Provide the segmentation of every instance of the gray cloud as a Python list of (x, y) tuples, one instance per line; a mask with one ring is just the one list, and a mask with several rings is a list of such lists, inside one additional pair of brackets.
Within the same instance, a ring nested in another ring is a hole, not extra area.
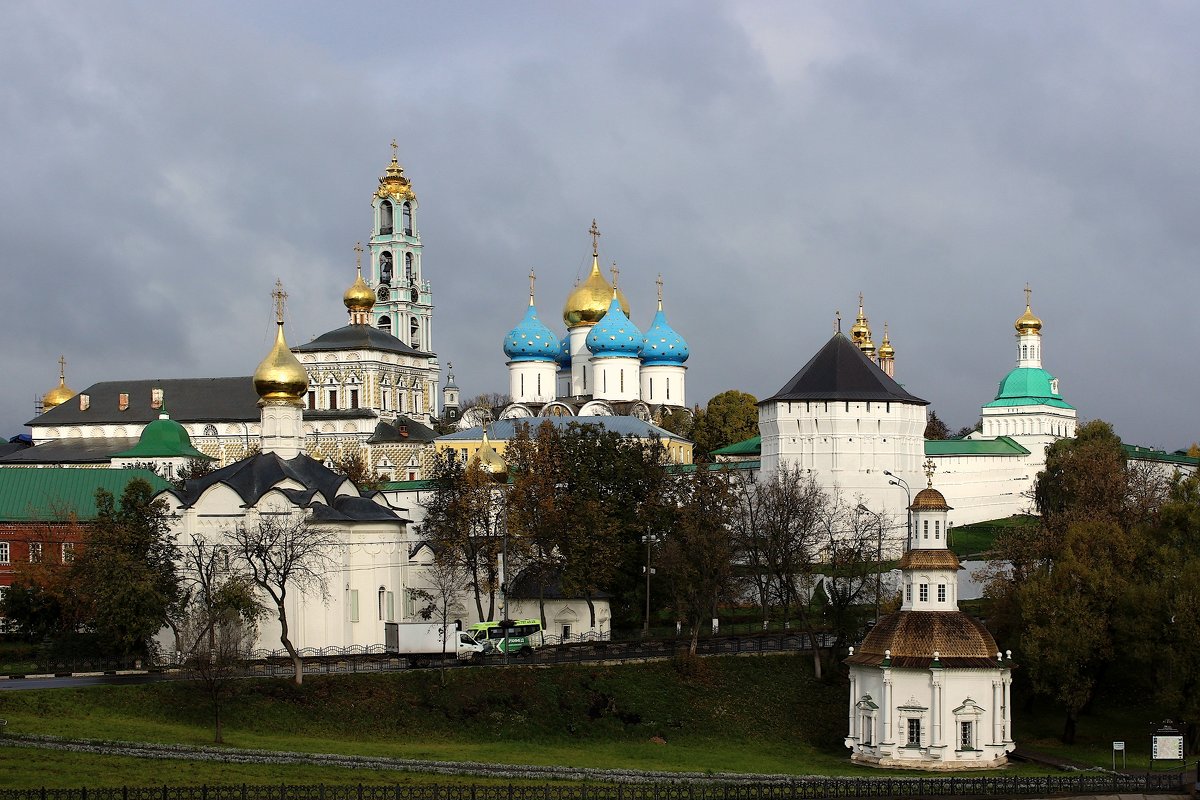
[(695, 403), (731, 386), (766, 396), (784, 383), (830, 335), (835, 309), (850, 318), (861, 290), (878, 337), (886, 319), (898, 351), (898, 376), (953, 425), (971, 424), (1014, 360), (1012, 328), (1028, 280), (1045, 325), (1047, 364), (1083, 417), (1110, 419), (1127, 440), (1175, 448), (1197, 439), (1189, 409), (1198, 381), (1187, 354), (1195, 337), (1197, 226), (1197, 9), (1173, 4), (711, 4), (538, 4), (514, 9), (273, 4), (158, 8), (37, 4), (0, 11), (0, 129), (7, 131), (0, 155), (0, 271), (4, 276), (7, 390), (0, 397), (0, 431), (11, 436), (31, 414), (33, 397), (55, 385), (57, 353), (67, 353), (71, 387), (119, 377), (249, 374), (269, 345), (271, 283), (280, 275), (290, 291), (289, 336), (296, 343), (345, 322), (339, 296), (353, 276), (352, 244), (369, 233), (369, 196), (395, 136), (418, 195), (426, 271), (435, 288), (435, 345), (467, 394), (505, 386), (501, 338), (523, 313), (527, 270), (536, 268), (542, 318), (552, 323), (590, 255), (586, 227), (599, 218), (603, 262), (617, 261), (638, 325), (652, 316), (655, 274), (664, 273), (668, 317), (692, 344), (688, 389)]

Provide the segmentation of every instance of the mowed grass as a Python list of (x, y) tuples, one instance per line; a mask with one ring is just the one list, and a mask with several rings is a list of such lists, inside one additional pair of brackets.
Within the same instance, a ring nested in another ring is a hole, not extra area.
[[(729, 657), (619, 665), (450, 669), (443, 688), (435, 671), (308, 677), (301, 688), (281, 679), (236, 681), (224, 710), (226, 746), (254, 749), (347, 754), (429, 760), (675, 771), (871, 776), (879, 772), (850, 764), (843, 742), (846, 709), (845, 685), (814, 680), (809, 656), (793, 654), (762, 657)], [(140, 685), (0, 692), (0, 718), (7, 718), (9, 733), (206, 746), (212, 743), (211, 708), (197, 683), (169, 681)], [(485, 782), (477, 778), (303, 765), (245, 765), (124, 758), (10, 747), (0, 749), (0, 786), (103, 786), (218, 783), (418, 783)], [(1035, 715), (1018, 714), (1017, 737), (1072, 758), (1095, 755), (1089, 749), (1055, 747), (1041, 738), (1062, 720), (1050, 708)], [(1046, 769), (1018, 764), (1007, 771), (1041, 775)], [(1088, 734), (1086, 748), (1109, 734), (1106, 726)]]

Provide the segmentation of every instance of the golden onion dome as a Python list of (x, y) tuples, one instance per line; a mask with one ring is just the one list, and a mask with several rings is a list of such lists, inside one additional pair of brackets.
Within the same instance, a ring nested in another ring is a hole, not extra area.
[(1014, 326), (1019, 335), (1026, 334), (1035, 334), (1039, 335), (1043, 324), (1041, 320), (1032, 313), (1029, 303), (1027, 302), (1025, 311), (1016, 321)]
[[(613, 287), (601, 273), (598, 262), (598, 254), (594, 252), (592, 268), (587, 278), (572, 291), (564, 305), (563, 318), (568, 328), (595, 324), (605, 315), (613, 297)], [(622, 291), (617, 289), (616, 296), (623, 312), (628, 316), (630, 312), (628, 302)]]
[(477, 454), (481, 469), (495, 477), (507, 476), (508, 466), (504, 459), (490, 443), (485, 426), (481, 447)]
[(65, 385), (65, 358), (60, 357), (60, 384), (45, 394), (42, 399), (42, 408), (44, 412), (60, 405), (75, 396), (76, 392)]
[(375, 303), (375, 297), (374, 293), (364, 280), (361, 274), (361, 269), (359, 266), (356, 279), (343, 295), (343, 303), (349, 311), (369, 311)]
[(919, 491), (913, 499), (912, 503), (908, 509), (912, 511), (946, 511), (951, 510), (943, 494), (938, 490), (930, 486)]
[(894, 358), (895, 353), (889, 337), (887, 324), (885, 322), (885, 330), (883, 339), (878, 351), (879, 357), (882, 359), (890, 359)]
[(379, 180), (379, 186), (375, 193), (376, 197), (383, 199), (390, 197), (399, 200), (412, 200), (416, 199), (409, 180), (404, 175), (403, 168), (399, 165), (397, 157), (397, 144), (394, 139), (391, 145), (394, 152), (390, 163), (386, 169), (384, 174)]
[[(855, 324), (851, 327), (850, 332), (852, 341), (861, 348), (865, 343), (870, 341), (870, 331), (868, 322), (864, 311), (863, 296), (860, 292), (859, 299), (858, 315)], [(872, 351), (875, 349), (872, 343)]]
[(271, 404), (302, 405), (302, 400), (308, 388), (308, 377), (305, 369), (289, 348), (285, 340), (282, 318), (277, 320), (277, 334), (272, 350), (256, 369), (253, 378), (255, 390), (261, 399), (260, 404)]
[(871, 338), (869, 330), (859, 346), (863, 353), (869, 357), (873, 358), (876, 352), (876, 347)]

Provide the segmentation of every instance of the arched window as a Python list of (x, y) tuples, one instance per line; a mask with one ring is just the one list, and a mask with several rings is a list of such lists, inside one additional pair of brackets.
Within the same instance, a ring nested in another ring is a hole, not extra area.
[(390, 334), (392, 331), (392, 325), (390, 317), (385, 315), (380, 317), (377, 323), (377, 328)]
[(387, 284), (391, 283), (393, 275), (393, 257), (390, 252), (385, 251), (380, 254), (380, 279), (382, 283)]
[(411, 203), (405, 202), (403, 206), (403, 230), (404, 234), (409, 236), (413, 235), (413, 223)]
[(420, 346), (420, 322), (415, 318), (410, 321), (410, 339), (411, 345), (415, 348)]
[(413, 255), (411, 252), (405, 254), (405, 279), (406, 283), (411, 285), (413, 282), (414, 273), (413, 266), (414, 264), (413, 259)]
[(385, 607), (386, 589), (384, 586), (380, 586), (378, 590), (378, 599), (377, 603), (378, 607), (378, 617), (381, 621), (385, 620)]
[(203, 436), (210, 437), (217, 436), (218, 432), (216, 426), (212, 424), (206, 424), (203, 430)]
[(390, 201), (385, 200), (380, 206), (380, 223), (379, 234), (392, 234), (394, 229), (393, 214), (393, 207)]
[(1023, 359), (1028, 358), (1028, 345), (1021, 345), (1021, 355)]

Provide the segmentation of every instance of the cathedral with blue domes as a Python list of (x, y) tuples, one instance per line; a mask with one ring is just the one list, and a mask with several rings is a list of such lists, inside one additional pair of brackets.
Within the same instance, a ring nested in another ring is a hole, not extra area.
[[(663, 305), (661, 275), (658, 280), (658, 309), (645, 333), (631, 319), (629, 302), (617, 284), (619, 273), (614, 264), (611, 283), (599, 267), (598, 230), (594, 219), (590, 231), (593, 240), (592, 267), (586, 279), (575, 287), (564, 304), (563, 319), (567, 333), (560, 337), (540, 316), (536, 305), (534, 273), (530, 273), (529, 303), (520, 322), (505, 335), (502, 348), (507, 359), (510, 403), (498, 411), (498, 418), (633, 416), (649, 423), (659, 419), (664, 412), (686, 411), (686, 361), (691, 353), (684, 338), (670, 326)], [(491, 421), (493, 409), (465, 408), (458, 425), (463, 430)]]

